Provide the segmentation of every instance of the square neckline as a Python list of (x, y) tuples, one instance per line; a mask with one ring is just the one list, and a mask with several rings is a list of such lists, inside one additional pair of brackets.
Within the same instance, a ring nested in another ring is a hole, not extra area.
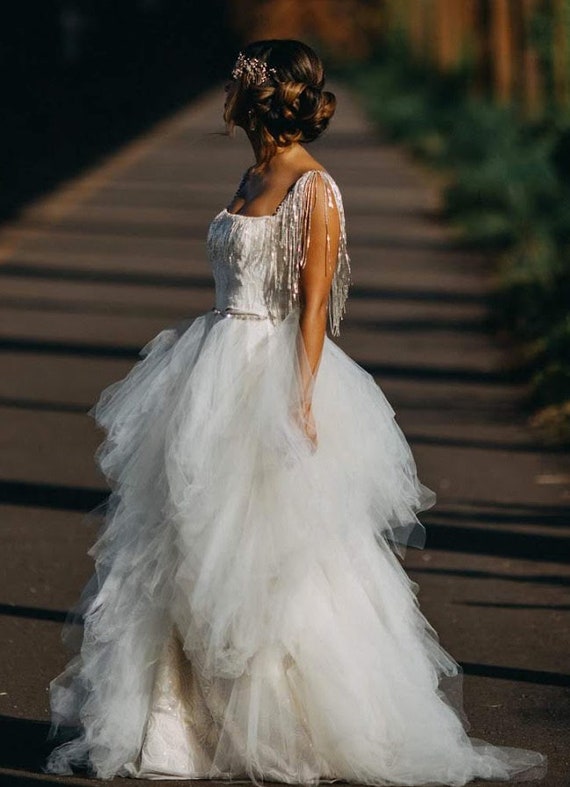
[[(272, 219), (278, 216), (283, 205), (291, 194), (302, 180), (304, 178), (311, 173), (320, 172), (325, 174), (329, 174), (326, 169), (317, 169), (313, 168), (302, 173), (291, 185), (288, 189), (285, 195), (278, 205), (274, 213), (270, 214), (265, 214), (257, 216), (230, 212), (226, 207), (221, 211), (229, 216), (244, 219), (254, 219), (263, 220)], [(238, 192), (241, 186), (241, 182), (238, 188)], [(247, 169), (246, 173), (250, 171)]]

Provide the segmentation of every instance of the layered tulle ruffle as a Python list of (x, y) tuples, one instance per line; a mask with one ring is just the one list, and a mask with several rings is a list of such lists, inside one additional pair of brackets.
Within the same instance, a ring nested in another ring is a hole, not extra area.
[[(441, 678), (459, 678), (459, 666), (443, 649), (418, 607), (414, 587), (392, 551), (407, 543), (423, 545), (423, 529), (415, 514), (434, 503), (434, 494), (418, 481), (412, 454), (395, 421), (394, 412), (373, 379), (327, 337), (316, 376), (307, 380), (296, 309), (284, 321), (226, 319), (209, 311), (182, 329), (164, 331), (144, 349), (144, 358), (125, 379), (105, 391), (93, 413), (108, 435), (97, 457), (113, 489), (103, 530), (92, 551), (98, 572), (83, 594), (84, 633), (81, 651), (50, 687), (55, 724), (79, 725), (79, 735), (53, 751), (47, 770), (69, 774), (72, 765), (87, 763), (97, 776), (130, 775), (179, 778), (243, 776), (306, 783), (332, 777), (375, 784), (463, 784), (477, 775), (504, 779), (543, 762), (540, 754), (494, 747), (468, 739), (459, 710), (441, 690)], [(317, 436), (317, 450), (301, 428), (297, 412), (309, 390)]]

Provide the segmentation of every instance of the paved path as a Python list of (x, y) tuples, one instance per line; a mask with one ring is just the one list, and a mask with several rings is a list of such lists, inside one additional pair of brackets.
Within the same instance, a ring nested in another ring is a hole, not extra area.
[[(397, 149), (378, 140), (349, 98), (342, 93), (338, 117), (327, 139), (314, 144), (315, 153), (331, 171), (344, 193), (355, 281), (339, 344), (374, 375), (389, 398), (412, 445), (423, 481), (439, 493), (439, 506), (423, 517), (430, 533), (427, 550), (409, 550), (405, 565), (421, 586), (420, 603), (446, 646), (465, 667), (465, 702), (474, 735), (498, 743), (539, 748), (551, 756), (551, 769), (543, 787), (570, 785), (568, 654), (570, 650), (569, 463), (563, 455), (539, 449), (523, 425), (517, 403), (522, 391), (507, 383), (501, 369), (505, 359), (486, 334), (484, 302), (490, 266), (480, 255), (455, 250), (449, 231), (434, 218), (437, 199), (434, 184)], [(204, 240), (209, 220), (229, 200), (250, 157), (246, 141), (218, 136), (222, 91), (201, 100), (86, 176), (31, 209), (0, 238), (1, 363), (0, 390), (0, 471), (3, 571), (1, 576), (0, 617), (3, 658), (0, 667), (0, 785), (24, 785), (53, 781), (39, 771), (48, 714), (47, 685), (69, 657), (60, 644), (61, 621), (92, 570), (86, 554), (96, 532), (81, 520), (106, 489), (91, 460), (100, 438), (85, 412), (103, 387), (127, 373), (140, 347), (164, 326), (206, 311), (213, 303), (212, 279), (206, 262)], [(87, 784), (88, 780), (72, 777), (66, 783)]]

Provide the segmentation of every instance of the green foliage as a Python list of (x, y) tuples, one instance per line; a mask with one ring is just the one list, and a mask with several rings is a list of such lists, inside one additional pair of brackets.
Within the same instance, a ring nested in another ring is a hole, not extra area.
[[(570, 442), (570, 117), (549, 107), (540, 123), (525, 123), (514, 108), (499, 107), (489, 100), (473, 97), (469, 90), (469, 65), (447, 77), (414, 63), (403, 39), (394, 39), (370, 63), (354, 68), (348, 80), (356, 87), (370, 113), (388, 137), (409, 146), (421, 159), (447, 172), (443, 198), (444, 214), (459, 230), (465, 244), (499, 252), (499, 283), (492, 305), (494, 325), (506, 330), (519, 340), (531, 384), (533, 404), (538, 410), (533, 422), (547, 439)], [(544, 58), (550, 57), (545, 42), (552, 40), (549, 20), (537, 16), (533, 34)]]
[[(551, 160), (553, 141), (548, 133), (532, 139), (521, 126), (515, 125), (507, 113), (494, 115), (496, 123), (474, 129), (478, 144), (477, 156), (472, 150), (463, 159), (461, 153), (463, 145), (461, 139), (456, 140), (455, 127), (451, 133), (449, 145), (452, 152), (453, 170), (450, 184), (444, 193), (444, 204), (447, 215), (464, 226), (465, 239), (477, 244), (502, 248), (509, 247), (526, 238), (530, 231), (549, 222), (558, 199), (560, 188)], [(463, 129), (466, 125), (460, 114), (459, 125)], [(462, 129), (458, 136), (465, 135)]]
[(447, 135), (454, 122), (455, 112), (454, 101), (466, 88), (468, 76), (467, 66), (448, 76), (435, 75), (407, 55), (406, 45), (403, 39), (397, 38), (376, 54), (371, 64), (364, 67), (353, 66), (349, 78), (365, 102), (367, 111), (381, 126), (390, 139), (406, 143), (418, 154), (436, 164), (443, 159)]
[[(537, 405), (561, 404), (570, 400), (570, 369), (567, 363), (568, 354), (565, 361), (555, 361), (549, 362), (542, 367), (532, 378), (534, 401)], [(570, 350), (570, 342), (566, 342), (567, 352)]]
[(499, 268), (501, 275), (501, 284), (496, 293), (496, 308), (497, 318), (504, 327), (509, 327), (524, 340), (534, 340), (548, 333), (550, 326), (563, 320), (568, 311), (568, 305), (570, 301), (570, 272), (563, 262), (556, 245), (547, 233), (531, 235), (515, 249), (505, 256)]

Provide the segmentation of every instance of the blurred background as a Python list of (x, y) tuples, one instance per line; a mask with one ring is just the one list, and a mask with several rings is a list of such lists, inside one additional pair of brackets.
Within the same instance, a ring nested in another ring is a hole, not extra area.
[(3, 5), (0, 38), (0, 66), (3, 76), (3, 109), (0, 127), (0, 222), (15, 218), (23, 205), (101, 158), (226, 76), (241, 43), (264, 37), (294, 37), (313, 43), (324, 55), (331, 74), (351, 85), (369, 116), (389, 137), (404, 144), (441, 176), (442, 214), (452, 222), (462, 243), (496, 252), (497, 287), (489, 310), (497, 332), (516, 338), (517, 369), (530, 380), (528, 404), (537, 433), (550, 442), (570, 443), (570, 250), (570, 0), (208, 0), (21, 0)]
[(1, 175), (0, 218), (12, 217), (24, 202), (95, 161), (101, 156), (188, 101), (226, 72), (235, 47), (235, 36), (222, 20), (227, 3), (221, 0), (199, 3), (188, 0), (20, 0), (3, 4), (0, 13), (0, 66), (3, 76), (3, 109), (0, 127)]
[[(105, 500), (109, 487), (92, 460), (102, 437), (86, 414), (105, 387), (127, 375), (143, 346), (162, 330), (211, 309), (215, 289), (204, 243), (209, 222), (229, 199), (252, 155), (242, 130), (231, 140), (222, 133), (223, 86), (242, 44), (262, 37), (301, 38), (322, 53), (339, 106), (330, 130), (309, 148), (334, 176), (343, 194), (354, 279), (338, 344), (380, 383), (410, 443), (423, 481), (438, 494), (438, 505), (421, 517), (428, 531), (427, 549), (406, 554), (406, 569), (421, 586), (421, 607), (465, 672), (466, 705), (476, 738), (545, 751), (551, 759), (550, 775), (541, 787), (568, 785), (570, 537), (570, 0), (12, 0), (0, 8), (0, 65), (3, 85), (0, 144), (0, 543), (6, 556), (0, 576), (0, 784), (7, 787), (48, 783), (41, 771), (49, 724), (48, 685), (67, 663), (60, 627), (92, 572), (91, 549), (99, 523), (84, 516)], [(81, 777), (48, 780), (86, 786)]]

